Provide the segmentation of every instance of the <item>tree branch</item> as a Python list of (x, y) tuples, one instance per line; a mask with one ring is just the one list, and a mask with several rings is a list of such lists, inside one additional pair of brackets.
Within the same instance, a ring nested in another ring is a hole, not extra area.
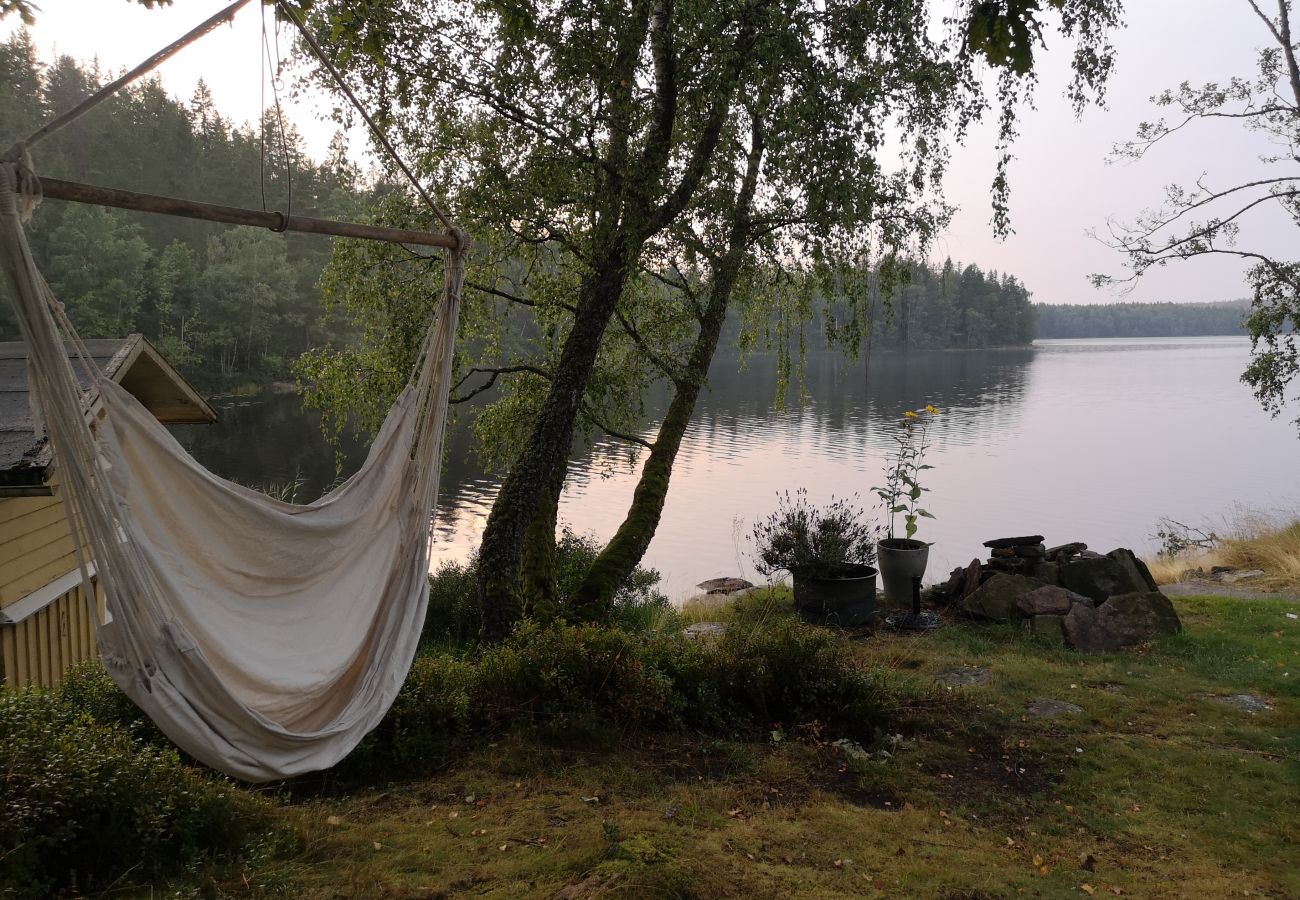
[(525, 372), (537, 375), (549, 380), (551, 376), (547, 372), (534, 366), (526, 365), (519, 365), (499, 368), (478, 367), (470, 369), (458, 380), (449, 393), (453, 394), (458, 389), (474, 374), (488, 374), (489, 378), (481, 385), (475, 388), (465, 395), (459, 397), (451, 396), (448, 401), (453, 404), (463, 403), (491, 388), (496, 382), (499, 376), (506, 374), (512, 374)]

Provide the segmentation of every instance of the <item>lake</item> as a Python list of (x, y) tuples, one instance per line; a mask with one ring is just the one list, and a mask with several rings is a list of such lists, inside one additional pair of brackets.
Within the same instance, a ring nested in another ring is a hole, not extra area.
[[(928, 582), (980, 555), (984, 539), (1013, 534), (1044, 534), (1049, 544), (1080, 540), (1103, 552), (1120, 545), (1152, 552), (1154, 524), (1164, 515), (1192, 525), (1220, 526), (1243, 510), (1289, 514), (1300, 506), (1296, 473), (1297, 435), (1287, 418), (1270, 419), (1239, 379), (1249, 354), (1246, 338), (1216, 338), (1037, 341), (1032, 348), (875, 354), (870, 363), (849, 365), (836, 353), (809, 354), (806, 404), (777, 408), (775, 362), (767, 356), (752, 356), (742, 371), (736, 359), (717, 360), (675, 467), (664, 518), (645, 562), (662, 572), (664, 593), (682, 599), (704, 578), (740, 574), (755, 580), (748, 537), (753, 521), (774, 509), (777, 492), (804, 487), (817, 502), (858, 493), (868, 505), (873, 485), (879, 484), (902, 412), (932, 403), (942, 410), (931, 431), (926, 507), (938, 518), (923, 521), (918, 537), (933, 542)], [(293, 395), (218, 402), (219, 424), (178, 429), (180, 439), (202, 463), (222, 475), (258, 486), (300, 480), (299, 503), (315, 497), (336, 479), (335, 453), (320, 437), (316, 420)], [(561, 520), (580, 532), (610, 537), (627, 509), (639, 469), (628, 462), (626, 445), (610, 440), (587, 447), (573, 464), (561, 506)], [(435, 521), (435, 560), (462, 560), (478, 543), (498, 483), (476, 464), (468, 428), (453, 428)], [(359, 465), (365, 447), (354, 440), (343, 447), (344, 473)], [(657, 395), (648, 405), (652, 416), (668, 399)]]

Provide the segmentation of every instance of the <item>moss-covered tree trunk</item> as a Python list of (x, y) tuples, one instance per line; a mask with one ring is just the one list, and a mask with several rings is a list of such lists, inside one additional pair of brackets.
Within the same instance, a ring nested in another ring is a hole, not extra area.
[(592, 565), (576, 596), (577, 614), (583, 619), (598, 620), (607, 616), (619, 586), (624, 583), (640, 563), (660, 523), (674, 464), (716, 351), (729, 304), (746, 257), (751, 234), (750, 215), (764, 150), (761, 125), (756, 119), (746, 171), (731, 212), (728, 244), (722, 256), (715, 261), (709, 281), (708, 299), (685, 372), (676, 379), (676, 389), (635, 489), (633, 500), (620, 527)]

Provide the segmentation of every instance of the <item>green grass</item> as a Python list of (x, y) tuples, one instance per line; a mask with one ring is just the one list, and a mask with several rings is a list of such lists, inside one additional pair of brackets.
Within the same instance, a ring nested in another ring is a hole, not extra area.
[[(851, 761), (819, 737), (814, 722), (765, 744), (706, 736), (628, 737), (616, 750), (557, 750), (518, 736), (475, 748), (430, 778), (364, 789), (345, 797), (303, 799), (282, 807), (281, 816), (302, 833), (301, 853), (248, 865), (238, 878), (207, 886), (211, 893), (308, 897), (920, 897), (1087, 896), (1159, 897), (1300, 896), (1297, 762), (1300, 758), (1300, 621), (1285, 618), (1298, 604), (1195, 598), (1176, 601), (1186, 631), (1131, 653), (1089, 657), (1040, 645), (1010, 628), (953, 626), (922, 636), (882, 636), (852, 643), (863, 665), (883, 669), (905, 701), (893, 735), (881, 734), (866, 761)], [(933, 676), (948, 665), (987, 665), (994, 675), (986, 687), (939, 689)], [(1024, 705), (1035, 697), (1053, 697), (1083, 706), (1081, 715), (1039, 720), (1024, 716)], [(754, 598), (720, 617), (788, 617), (782, 596)], [(1213, 698), (1242, 691), (1269, 697), (1274, 711), (1254, 716)]]

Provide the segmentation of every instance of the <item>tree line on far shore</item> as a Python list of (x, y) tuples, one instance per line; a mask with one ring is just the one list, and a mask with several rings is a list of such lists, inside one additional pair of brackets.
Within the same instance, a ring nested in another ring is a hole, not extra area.
[(1132, 302), (1086, 305), (1078, 304), (1035, 304), (1038, 338), (1184, 337), (1247, 334), (1242, 320), (1250, 311), (1250, 303), (1244, 300), (1210, 303)]

